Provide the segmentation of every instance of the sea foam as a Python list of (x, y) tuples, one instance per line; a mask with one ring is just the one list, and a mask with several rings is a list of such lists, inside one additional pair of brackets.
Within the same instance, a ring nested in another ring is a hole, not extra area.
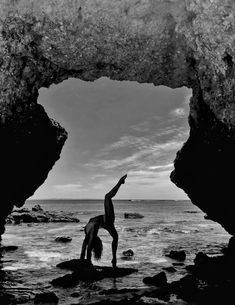
[(33, 251), (25, 251), (25, 254), (29, 257), (33, 258), (37, 258), (38, 260), (43, 262), (47, 262), (54, 259), (54, 258), (58, 258), (62, 257), (62, 254), (57, 252), (51, 252), (40, 250), (35, 250), (37, 251), (31, 250)]

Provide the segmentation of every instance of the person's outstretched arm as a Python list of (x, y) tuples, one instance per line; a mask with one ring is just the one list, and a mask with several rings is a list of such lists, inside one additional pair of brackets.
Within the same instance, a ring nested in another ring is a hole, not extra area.
[(87, 255), (86, 257), (88, 262), (91, 262), (92, 252), (92, 247), (93, 241), (95, 237), (95, 235), (97, 235), (97, 231), (96, 234), (94, 229), (95, 228), (92, 228), (89, 233), (89, 236), (87, 248)]
[(84, 260), (85, 259), (86, 249), (88, 243), (88, 239), (87, 235), (86, 235), (83, 242), (82, 247), (80, 258), (82, 260)]

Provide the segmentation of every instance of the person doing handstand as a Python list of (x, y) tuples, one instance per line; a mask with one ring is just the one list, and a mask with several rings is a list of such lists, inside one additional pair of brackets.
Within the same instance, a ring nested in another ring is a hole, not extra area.
[(99, 228), (103, 228), (107, 230), (113, 239), (112, 244), (112, 264), (113, 268), (116, 268), (117, 261), (116, 256), (117, 249), (118, 243), (118, 234), (114, 225), (115, 220), (115, 216), (113, 204), (112, 199), (117, 193), (121, 185), (125, 183), (125, 179), (128, 177), (126, 175), (122, 177), (109, 193), (106, 194), (104, 200), (104, 207), (105, 215), (99, 215), (90, 219), (84, 229), (85, 235), (84, 241), (83, 241), (80, 259), (84, 260), (86, 255), (87, 261), (91, 263), (91, 257), (93, 252), (95, 259), (98, 260), (101, 258), (103, 248), (101, 239), (98, 236), (98, 232)]

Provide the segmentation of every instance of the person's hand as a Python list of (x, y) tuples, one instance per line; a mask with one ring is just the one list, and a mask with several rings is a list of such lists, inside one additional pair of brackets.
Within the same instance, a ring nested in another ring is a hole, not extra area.
[(127, 174), (125, 175), (124, 176), (120, 178), (120, 181), (123, 185), (125, 182), (126, 177), (127, 178)]
[(117, 262), (116, 258), (113, 258), (112, 260), (112, 264), (113, 268), (114, 268), (118, 267), (116, 266)]

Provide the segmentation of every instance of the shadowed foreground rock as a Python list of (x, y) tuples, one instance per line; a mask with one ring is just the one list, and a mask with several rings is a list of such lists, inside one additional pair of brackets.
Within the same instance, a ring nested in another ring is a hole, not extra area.
[(0, 246), (0, 255), (5, 252), (14, 251), (18, 249), (18, 246)]
[(68, 287), (72, 287), (76, 285), (81, 281), (91, 282), (98, 281), (105, 278), (114, 278), (126, 276), (139, 270), (132, 268), (119, 268), (113, 269), (112, 267), (108, 267), (94, 266), (89, 263), (86, 260), (74, 259), (69, 261), (63, 262), (56, 266), (63, 269), (71, 270), (74, 272), (58, 278), (52, 280), (52, 286)]
[(113, 289), (101, 291), (99, 296), (95, 296), (93, 301), (85, 302), (87, 301), (76, 303), (81, 305), (86, 304), (95, 305), (114, 305), (123, 304), (132, 305), (155, 304), (159, 305), (166, 304), (182, 305), (183, 304), (205, 305), (214, 304), (212, 305), (233, 304), (235, 300), (235, 293), (234, 289), (235, 281), (235, 276), (234, 272), (235, 268), (234, 261), (234, 239), (231, 239), (228, 248), (224, 249), (226, 254), (214, 257), (211, 257), (204, 253), (198, 253), (195, 258), (194, 265), (186, 267), (188, 274), (180, 278), (179, 280), (167, 283), (166, 273), (162, 272), (152, 277), (148, 278), (147, 283), (153, 285), (148, 280), (157, 280), (155, 284), (159, 287), (154, 287), (139, 289)]
[(159, 272), (161, 273), (154, 275), (156, 276), (150, 277), (145, 277), (143, 280), (144, 283), (150, 285), (154, 285), (160, 287), (165, 286), (167, 283), (167, 278), (165, 272)]
[(87, 81), (92, 81), (105, 76), (115, 80), (126, 80), (178, 88), (184, 86), (192, 89), (189, 118), (190, 132), (189, 138), (176, 157), (174, 170), (171, 176), (172, 181), (186, 192), (194, 204), (204, 211), (211, 219), (218, 222), (231, 234), (235, 233), (234, 211), (235, 133), (235, 91), (234, 62), (235, 58), (234, 11), (234, 0), (208, 0), (200, 1), (190, 0), (120, 1), (112, 0), (88, 1), (66, 0), (30, 1), (26, 0), (10, 1), (0, 0), (0, 130), (1, 148), (0, 152), (1, 168), (0, 182), (1, 188), (0, 223), (0, 236), (4, 231), (5, 218), (15, 206), (21, 207), (25, 201), (44, 181), (59, 156), (67, 135), (64, 129), (57, 123), (49, 118), (41, 105), (36, 104), (40, 88), (56, 84), (70, 77), (74, 77)]
[(36, 295), (34, 300), (34, 304), (49, 304), (54, 305), (58, 304), (59, 300), (55, 293), (51, 292), (43, 292), (45, 293), (41, 293)]
[[(64, 298), (68, 296), (74, 297), (71, 304), (88, 305), (98, 305), (106, 304), (121, 305), (125, 304), (134, 305), (153, 304), (160, 305), (164, 304), (185, 305), (209, 305), (234, 304), (235, 298), (235, 294), (234, 287), (235, 283), (234, 246), (234, 237), (229, 241), (229, 246), (223, 249), (223, 254), (216, 256), (210, 256), (205, 253), (198, 253), (195, 257), (193, 265), (183, 266), (176, 266), (176, 272), (180, 273), (182, 277), (178, 280), (171, 282), (170, 279), (166, 280), (166, 274), (160, 276), (161, 282), (157, 284), (157, 287), (152, 285), (146, 288), (134, 289), (117, 289), (119, 288), (105, 289), (100, 291), (95, 289), (93, 294), (82, 297), (80, 290), (81, 285), (95, 285), (97, 288), (95, 281), (102, 279), (101, 274), (110, 277), (116, 277), (131, 274), (124, 269), (117, 270), (115, 275), (111, 267), (103, 267), (93, 266), (85, 261), (81, 261), (76, 259), (64, 262), (57, 266), (74, 272), (63, 277), (53, 280), (50, 287), (46, 283), (46, 290), (40, 291), (31, 291), (25, 287), (21, 292), (22, 286), (19, 285), (17, 294), (17, 286), (13, 289), (7, 290), (1, 289), (0, 294), (0, 304), (31, 304), (30, 301), (34, 300), (35, 295), (43, 295), (47, 291), (53, 292), (59, 297), (59, 303), (63, 304)], [(1, 271), (0, 277), (7, 279), (6, 271)], [(157, 279), (159, 273), (151, 277)], [(74, 289), (66, 289), (74, 286)], [(167, 277), (171, 275), (167, 272)]]

